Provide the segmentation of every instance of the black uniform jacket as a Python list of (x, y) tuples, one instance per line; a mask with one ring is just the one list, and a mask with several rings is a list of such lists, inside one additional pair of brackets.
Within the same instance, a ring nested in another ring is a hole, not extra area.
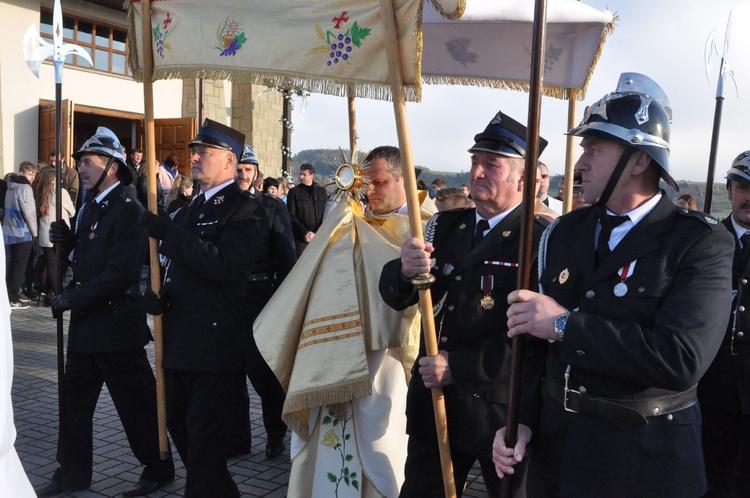
[(732, 284), (734, 299), (732, 312), (729, 317), (725, 336), (715, 360), (699, 384), (699, 400), (702, 405), (709, 405), (733, 413), (750, 414), (750, 259), (743, 257), (730, 216), (722, 222), (735, 238), (735, 246), (732, 277)]
[(140, 348), (147, 344), (151, 338), (139, 288), (142, 266), (147, 249), (147, 232), (139, 223), (142, 208), (135, 198), (129, 195), (130, 190), (118, 184), (99, 204), (92, 201), (85, 205), (77, 223), (72, 261), (73, 278), (77, 283), (77, 288), (68, 294), (72, 302), (68, 346), (70, 351), (81, 353), (91, 353), (125, 351)]
[[(431, 287), (439, 349), (446, 351), (454, 384), (443, 387), (447, 414), (448, 432), (452, 446), (469, 454), (489, 458), (495, 432), (505, 424), (511, 351), (511, 342), (507, 337), (507, 294), (516, 289), (519, 254), (521, 211), (520, 205), (490, 231), (473, 250), (472, 240), (475, 229), (475, 209), (466, 209), (442, 212), (433, 217), (426, 228), (426, 240), (432, 240), (434, 265), (431, 272), (437, 279)], [(407, 432), (412, 436), (434, 440), (435, 432), (431, 392), (426, 388), (415, 362), (407, 397)], [(387, 304), (398, 311), (418, 302), (418, 295), (413, 286), (400, 276), (401, 261), (397, 259), (385, 264), (380, 281), (380, 293)], [(529, 338), (529, 347), (525, 347), (523, 393), (534, 398), (542, 375), (547, 342)], [(535, 220), (533, 239), (533, 257), (535, 262), (540, 237), (547, 221)], [(483, 309), (480, 301), (486, 293), (482, 286), (482, 277), (494, 303), (492, 309)], [(535, 410), (522, 408), (521, 421), (533, 426), (528, 417)], [(424, 340), (422, 340), (420, 357), (425, 355)], [(532, 275), (537, 271), (535, 263)]]
[(176, 370), (217, 372), (243, 370), (242, 339), (246, 284), (256, 259), (255, 244), (264, 243), (268, 231), (262, 206), (256, 198), (242, 192), (235, 183), (230, 183), (197, 209), (195, 201), (175, 214), (174, 221), (160, 245), (160, 252), (169, 258), (165, 271), (162, 295), (168, 306), (163, 316), (164, 332), (164, 367)]
[(290, 216), (285, 204), (277, 197), (261, 192), (256, 189), (253, 194), (260, 202), (264, 209), (269, 229), (268, 236), (265, 240), (254, 243), (253, 248), (257, 251), (256, 262), (247, 289), (249, 320), (254, 320), (290, 271), (296, 262), (297, 258)]
[[(569, 387), (588, 396), (616, 399), (658, 397), (694, 388), (712, 361), (721, 342), (731, 302), (731, 282), (732, 238), (716, 220), (703, 213), (677, 208), (665, 194), (652, 211), (633, 227), (599, 268), (595, 269), (594, 236), (598, 217), (596, 208), (582, 208), (565, 215), (550, 227), (546, 261), (540, 281), (543, 292), (573, 312), (568, 319), (563, 341), (551, 345), (546, 374), (558, 385), (564, 385), (564, 371), (570, 366)], [(535, 433), (535, 458), (542, 462), (547, 475), (560, 485), (560, 497), (696, 497), (706, 491), (700, 436), (700, 411), (697, 403), (671, 414), (648, 417), (645, 425), (568, 412), (545, 392), (540, 430)], [(636, 263), (626, 280), (627, 294), (618, 298), (613, 292), (628, 264)]]

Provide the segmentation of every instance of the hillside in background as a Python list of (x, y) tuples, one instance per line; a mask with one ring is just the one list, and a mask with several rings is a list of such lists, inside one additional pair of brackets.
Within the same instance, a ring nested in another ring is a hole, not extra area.
[[(336, 170), (342, 162), (342, 155), (339, 150), (331, 149), (309, 149), (300, 152), (293, 157), (293, 176), (297, 181), (299, 164), (308, 163), (313, 164), (316, 169), (316, 179), (320, 184), (325, 185), (332, 182)], [(445, 180), (448, 186), (458, 186), (470, 183), (468, 171), (464, 172), (449, 172), (433, 171), (424, 166), (417, 164), (416, 167), (422, 169), (419, 179), (423, 179), (430, 185), (437, 177)], [(699, 210), (702, 210), (704, 201), (705, 183), (700, 182), (677, 181), (680, 191), (676, 192), (669, 187), (662, 185), (667, 194), (673, 201), (683, 194), (691, 194), (695, 199)], [(730, 212), (730, 207), (726, 191), (726, 185), (722, 180), (714, 183), (711, 214), (719, 219), (725, 218)], [(562, 175), (550, 177), (550, 191), (553, 195), (557, 193)], [(347, 150), (343, 150), (344, 157), (349, 158), (351, 153)], [(366, 152), (359, 152), (359, 161), (363, 160)]]

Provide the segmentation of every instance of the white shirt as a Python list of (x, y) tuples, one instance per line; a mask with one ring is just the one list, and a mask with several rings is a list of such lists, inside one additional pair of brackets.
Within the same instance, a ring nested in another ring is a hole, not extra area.
[[(505, 211), (502, 212), (487, 220), (489, 225), (489, 229), (484, 232), (483, 237), (490, 231), (498, 224), (512, 211), (517, 208), (520, 204), (520, 203)], [(484, 219), (475, 209), (475, 221), (478, 225), (479, 220)]]
[[(612, 229), (608, 244), (611, 252), (634, 226), (638, 223), (650, 212), (654, 209), (662, 197), (662, 193), (659, 192), (649, 200), (631, 211), (618, 216), (628, 216), (629, 220)], [(599, 234), (601, 230), (601, 223), (599, 220), (594, 236), (595, 245), (597, 243)], [(617, 214), (607, 209), (607, 215), (617, 216)]]

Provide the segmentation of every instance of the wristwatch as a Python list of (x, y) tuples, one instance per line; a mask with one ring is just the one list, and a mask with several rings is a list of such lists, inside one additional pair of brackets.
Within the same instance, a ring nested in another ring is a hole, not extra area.
[(555, 333), (555, 341), (550, 340), (549, 342), (560, 342), (563, 340), (568, 318), (571, 312), (567, 312), (555, 319), (554, 323)]

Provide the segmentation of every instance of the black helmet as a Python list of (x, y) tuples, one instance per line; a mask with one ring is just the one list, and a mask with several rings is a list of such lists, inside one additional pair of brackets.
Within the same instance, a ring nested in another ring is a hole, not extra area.
[(729, 188), (729, 181), (737, 181), (745, 183), (750, 183), (750, 150), (740, 153), (733, 161), (732, 164), (725, 177), (727, 181), (727, 188)]
[(80, 161), (81, 157), (86, 154), (96, 154), (108, 157), (115, 161), (119, 164), (118, 171), (120, 181), (125, 185), (132, 183), (135, 176), (134, 172), (128, 165), (120, 142), (116, 135), (109, 129), (105, 127), (98, 127), (94, 135), (87, 140), (73, 156), (76, 161)]
[(582, 137), (596, 138), (614, 141), (645, 152), (661, 167), (661, 178), (676, 190), (679, 190), (669, 171), (669, 143), (672, 113), (668, 98), (662, 89), (652, 80), (646, 76), (638, 73), (622, 73), (615, 91), (605, 96), (589, 108), (582, 122), (576, 127), (570, 130), (567, 134)]

